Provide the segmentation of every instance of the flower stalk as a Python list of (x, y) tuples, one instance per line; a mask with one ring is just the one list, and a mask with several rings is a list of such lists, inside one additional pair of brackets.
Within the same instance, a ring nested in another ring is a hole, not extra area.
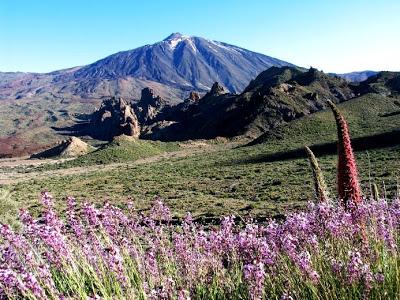
[(328, 104), (332, 110), (334, 115), (337, 127), (338, 142), (337, 143), (338, 161), (337, 182), (339, 199), (340, 199), (347, 209), (351, 203), (357, 206), (362, 202), (362, 195), (358, 177), (358, 173), (355, 159), (351, 143), (348, 125), (343, 115), (332, 101), (328, 100)]
[(315, 190), (315, 195), (318, 202), (327, 202), (329, 198), (329, 195), (326, 184), (324, 179), (323, 174), (320, 168), (317, 160), (314, 154), (310, 148), (306, 146), (305, 145), (305, 149), (307, 153), (312, 171), (313, 175), (314, 184)]

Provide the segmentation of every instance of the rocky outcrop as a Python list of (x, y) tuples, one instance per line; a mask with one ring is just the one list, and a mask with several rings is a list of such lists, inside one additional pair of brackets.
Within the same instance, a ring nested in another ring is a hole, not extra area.
[(123, 135), (135, 138), (139, 138), (143, 130), (147, 132), (146, 128), (160, 121), (164, 121), (166, 118), (158, 118), (159, 113), (167, 111), (172, 106), (168, 106), (163, 98), (155, 94), (154, 90), (150, 88), (144, 88), (141, 93), (141, 99), (136, 102), (129, 102), (119, 97), (114, 97), (104, 100), (96, 111), (84, 118), (86, 121), (76, 125), (72, 128), (68, 128), (72, 134), (82, 136), (87, 135), (97, 139), (111, 141), (117, 136)]
[(139, 120), (141, 124), (151, 123), (156, 118), (158, 113), (165, 107), (166, 103), (164, 99), (159, 96), (155, 94), (154, 90), (150, 88), (144, 88), (141, 93), (141, 98), (137, 104), (135, 105), (135, 109), (137, 113)]
[(135, 104), (129, 105), (121, 99), (107, 100), (97, 112), (90, 117), (91, 128), (97, 132), (112, 137), (121, 133), (146, 139), (166, 140), (211, 139), (220, 136), (229, 138), (239, 136), (244, 136), (248, 138), (256, 138), (274, 129), (283, 124), (326, 108), (328, 99), (336, 103), (346, 101), (373, 89), (382, 93), (388, 91), (396, 93), (400, 82), (398, 74), (382, 73), (381, 77), (371, 78), (364, 83), (355, 86), (336, 76), (332, 76), (312, 68), (308, 70), (290, 67), (273, 67), (258, 75), (241, 94), (229, 94), (220, 83), (214, 83), (210, 91), (199, 99), (198, 93), (191, 93), (188, 99), (174, 106), (170, 106), (150, 88), (143, 89), (141, 99)]
[(115, 97), (103, 101), (100, 108), (91, 115), (89, 126), (89, 134), (95, 137), (110, 140), (115, 136), (123, 134), (134, 137), (139, 137), (141, 129), (138, 119), (133, 108), (128, 102), (121, 98), (116, 98)]
[(166, 103), (166, 101), (162, 98), (159, 96), (155, 94), (154, 90), (148, 87), (147, 87), (143, 89), (141, 93), (141, 98), (139, 104), (143, 106), (149, 105), (150, 106), (156, 107), (158, 108), (164, 106)]
[(212, 86), (210, 90), (205, 96), (206, 97), (215, 96), (219, 96), (228, 93), (228, 91), (221, 85), (217, 82), (215, 82)]
[(273, 67), (263, 72), (252, 81), (242, 94), (238, 95), (227, 93), (223, 86), (216, 82), (204, 97), (192, 103), (188, 100), (178, 106), (169, 115), (169, 121), (175, 121), (168, 127), (160, 128), (160, 132), (156, 132), (158, 128), (154, 128), (151, 133), (142, 137), (169, 140), (201, 139), (206, 138), (243, 136), (254, 138), (285, 123), (325, 108), (327, 99), (331, 99), (337, 103), (353, 98), (354, 92), (348, 82), (338, 77), (328, 75), (314, 68), (307, 70), (289, 67)]
[(77, 137), (71, 137), (71, 138), (58, 142), (56, 145), (50, 148), (39, 153), (33, 154), (30, 158), (47, 158), (60, 157), (64, 158), (75, 157), (83, 155), (88, 153), (94, 150), (95, 148), (91, 146)]

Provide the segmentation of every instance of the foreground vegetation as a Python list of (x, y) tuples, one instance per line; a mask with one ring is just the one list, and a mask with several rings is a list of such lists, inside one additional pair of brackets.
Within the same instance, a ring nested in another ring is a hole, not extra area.
[[(224, 217), (220, 227), (205, 227), (193, 222), (189, 213), (180, 225), (172, 225), (170, 211), (158, 198), (148, 215), (137, 214), (129, 202), (130, 213), (126, 214), (117, 207), (107, 204), (100, 208), (86, 202), (80, 210), (73, 198), (67, 198), (68, 207), (66, 219), (60, 218), (54, 210), (52, 197), (44, 192), (42, 199), (45, 209), (40, 220), (34, 220), (26, 210), (21, 211), (20, 217), (24, 225), (22, 232), (15, 232), (7, 225), (1, 225), (0, 297), (11, 299), (238, 299), (398, 299), (400, 294), (400, 273), (398, 248), (400, 244), (400, 201), (387, 202), (383, 200), (366, 201), (349, 212), (342, 207), (328, 202), (310, 206), (307, 211), (288, 215), (283, 223), (271, 221), (263, 225), (248, 220), (244, 223), (232, 217)], [(362, 227), (359, 220), (368, 220)]]

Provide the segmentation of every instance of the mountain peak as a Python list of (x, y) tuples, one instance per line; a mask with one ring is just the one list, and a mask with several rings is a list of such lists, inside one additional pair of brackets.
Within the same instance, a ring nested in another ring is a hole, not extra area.
[(174, 33), (173, 33), (170, 35), (165, 39), (162, 41), (168, 44), (173, 51), (177, 46), (177, 45), (186, 40), (189, 40), (189, 42), (192, 42), (188, 39), (190, 39), (190, 36), (186, 36), (178, 32)]
[(163, 40), (164, 41), (181, 40), (187, 38), (189, 38), (189, 36), (186, 36), (178, 32), (177, 32), (170, 34), (168, 37)]

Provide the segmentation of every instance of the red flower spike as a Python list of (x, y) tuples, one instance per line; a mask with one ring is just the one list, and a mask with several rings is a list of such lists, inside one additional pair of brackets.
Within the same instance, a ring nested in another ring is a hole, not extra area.
[(337, 174), (338, 194), (340, 199), (347, 208), (350, 203), (353, 203), (357, 205), (362, 202), (360, 185), (358, 178), (358, 173), (350, 138), (348, 124), (341, 113), (332, 101), (328, 100), (328, 104), (332, 110), (337, 124), (338, 142), (338, 169)]

